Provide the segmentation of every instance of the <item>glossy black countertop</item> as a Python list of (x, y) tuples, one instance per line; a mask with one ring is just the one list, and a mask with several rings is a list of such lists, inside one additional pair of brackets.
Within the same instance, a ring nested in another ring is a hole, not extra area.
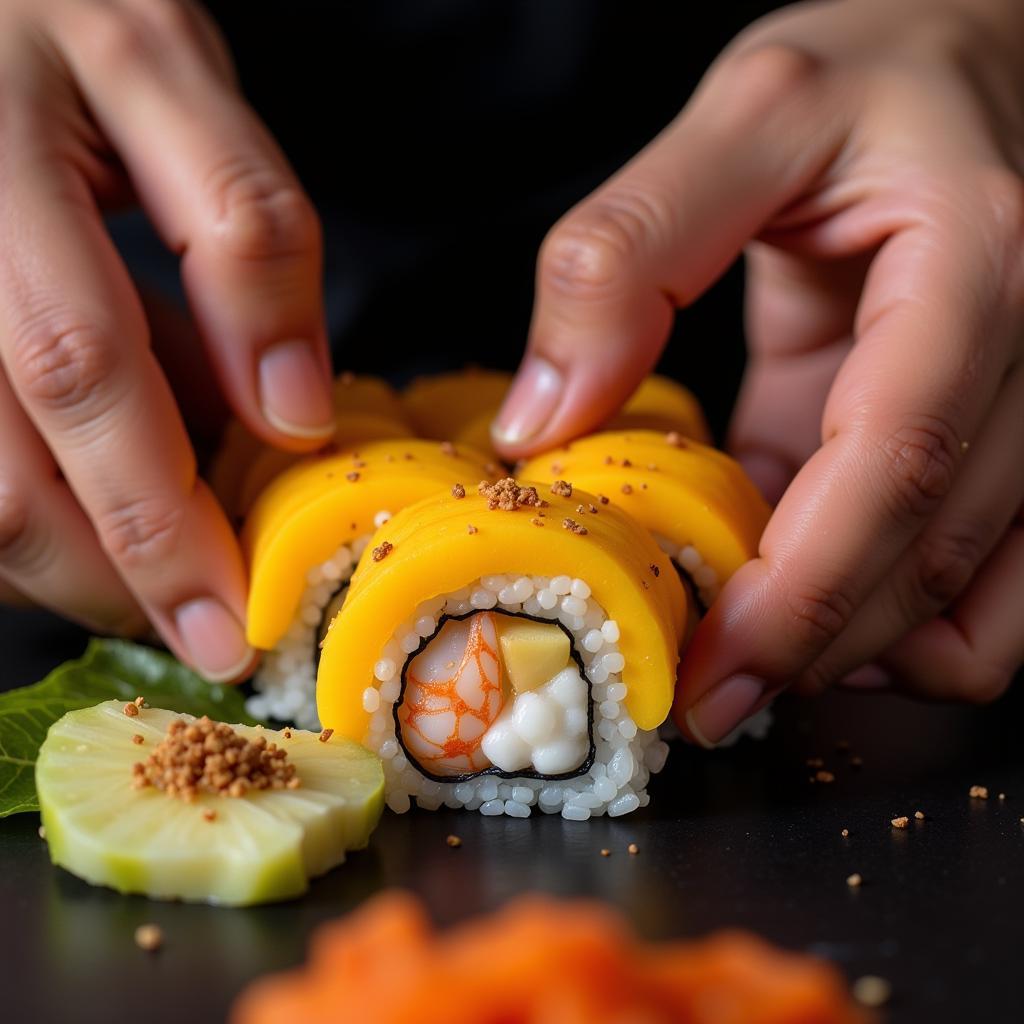
[[(897, 1024), (1022, 1020), (1017, 967), (1024, 942), (1024, 769), (1019, 732), (1024, 696), (1019, 690), (985, 709), (926, 706), (891, 698), (832, 695), (815, 702), (783, 701), (769, 739), (707, 754), (674, 742), (668, 767), (651, 785), (651, 806), (629, 818), (578, 823), (541, 815), (524, 820), (446, 812), (385, 815), (367, 850), (315, 884), (302, 900), (243, 911), (157, 903), (92, 887), (51, 866), (33, 814), (0, 820), (0, 1019), (6, 1024), (222, 1021), (234, 996), (253, 976), (300, 962), (312, 929), (387, 886), (404, 886), (422, 895), (437, 918), (447, 923), (496, 906), (524, 889), (597, 897), (619, 905), (646, 937), (699, 936), (723, 926), (742, 926), (789, 948), (821, 954), (849, 975), (882, 974), (894, 987), (886, 1019)], [(84, 647), (85, 635), (42, 614), (0, 612), (0, 690), (31, 682)], [(164, 949), (150, 956), (133, 945), (135, 927), (155, 921), (164, 931)], [(836, 781), (810, 783), (814, 758), (821, 758)], [(969, 799), (971, 785), (988, 786), (989, 800)], [(910, 828), (896, 831), (890, 818), (910, 815)], [(846, 886), (853, 871), (864, 876), (861, 889)], [(453, 831), (464, 841), (458, 850), (444, 843)]]

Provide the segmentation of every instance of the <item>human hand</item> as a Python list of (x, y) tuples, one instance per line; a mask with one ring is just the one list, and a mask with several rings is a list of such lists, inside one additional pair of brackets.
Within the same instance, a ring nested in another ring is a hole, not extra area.
[(281, 153), (237, 90), (228, 54), (212, 22), (199, 7), (180, 0), (2, 0), (0, 7), (0, 511), (0, 595), (14, 590), (100, 631), (133, 632), (150, 620), (176, 654), (213, 680), (237, 679), (254, 657), (244, 638), (245, 572), (236, 540), (221, 509), (201, 480), (174, 394), (150, 346), (150, 333), (138, 295), (104, 227), (100, 211), (137, 197), (168, 246), (179, 254), (190, 307), (220, 388), (237, 415), (266, 442), (297, 451), (318, 446), (333, 430), (320, 281), (319, 220)]
[(682, 665), (674, 715), (690, 738), (713, 744), (790, 682), (809, 693), (841, 680), (861, 685), (882, 680), (879, 669), (849, 673), (875, 661), (912, 692), (940, 698), (991, 699), (1004, 690), (1024, 654), (1024, 10), (1013, 0), (848, 0), (791, 7), (749, 28), (717, 61), (682, 114), (636, 158), (554, 227), (542, 249), (528, 353), (495, 429), (495, 440), (510, 457), (541, 450), (602, 423), (657, 360), (676, 309), (695, 300), (745, 248), (750, 359), (730, 442), (771, 497), (782, 496), (753, 561), (736, 573), (702, 623)]

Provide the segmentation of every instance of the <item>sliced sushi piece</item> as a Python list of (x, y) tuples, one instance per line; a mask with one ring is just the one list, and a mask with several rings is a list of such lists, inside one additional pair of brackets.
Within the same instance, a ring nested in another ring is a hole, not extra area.
[(651, 430), (664, 432), (673, 431), (704, 444), (712, 444), (711, 434), (699, 402), (692, 392), (677, 382), (665, 376), (653, 374), (644, 379), (622, 409), (606, 426), (606, 430)]
[(655, 732), (670, 710), (687, 602), (681, 581), (647, 531), (617, 509), (599, 505), (597, 496), (529, 486), (508, 478), (468, 495), (435, 494), (398, 513), (374, 535), (351, 581), (348, 598), (324, 639), (317, 684), (318, 708), (324, 724), (378, 752), (384, 761), (388, 805), (401, 813), (414, 797), (420, 807), (462, 806), (489, 814), (529, 815), (532, 807), (580, 820), (602, 813), (621, 815), (645, 804), (647, 777), (663, 765), (667, 749)]
[[(307, 889), (308, 880), (343, 862), (346, 851), (365, 848), (383, 805), (383, 777), (378, 759), (360, 745), (336, 736), (323, 743), (317, 734), (293, 729), (285, 733), (239, 725), (228, 727), (159, 709), (143, 708), (129, 718), (122, 702), (111, 701), (67, 714), (51, 727), (38, 755), (35, 781), (52, 861), (91, 883), (158, 898), (241, 905), (291, 898)], [(232, 767), (224, 751), (232, 745), (245, 773)], [(190, 767), (184, 776), (180, 770), (186, 759)]]
[(266, 653), (254, 681), (257, 692), (248, 710), (257, 717), (295, 721), (304, 728), (318, 728), (314, 691), (319, 648), (328, 624), (344, 603), (349, 577), (374, 530), (405, 506), (437, 492), (450, 493), (454, 485), (471, 486), (496, 471), (487, 458), (463, 446), (407, 438), (362, 444), (353, 450), (302, 462), (276, 479), (255, 504), (243, 530), (243, 544), (249, 559), (251, 584), (248, 607), (248, 641)]
[(759, 539), (772, 511), (738, 463), (724, 453), (675, 433), (632, 430), (597, 433), (524, 463), (520, 473), (532, 479), (559, 479), (600, 495), (601, 507), (619, 507), (649, 530), (689, 584), (701, 610), (708, 608), (732, 573), (757, 554)]

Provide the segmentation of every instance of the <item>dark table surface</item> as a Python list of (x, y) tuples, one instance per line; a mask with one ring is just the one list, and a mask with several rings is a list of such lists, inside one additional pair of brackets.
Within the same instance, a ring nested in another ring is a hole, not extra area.
[[(422, 895), (437, 918), (446, 923), (495, 907), (523, 889), (599, 897), (620, 906), (646, 937), (699, 936), (726, 925), (749, 928), (783, 946), (829, 957), (852, 979), (867, 973), (885, 976), (895, 989), (887, 1017), (893, 1024), (1024, 1020), (1017, 967), (1024, 944), (1024, 775), (1018, 730), (1024, 704), (1020, 689), (986, 709), (923, 706), (892, 698), (831, 695), (817, 702), (783, 702), (770, 739), (708, 754), (675, 743), (667, 769), (653, 782), (651, 806), (626, 819), (578, 823), (542, 816), (521, 820), (454, 812), (386, 814), (368, 849), (314, 885), (303, 900), (242, 911), (153, 902), (92, 887), (51, 866), (33, 814), (0, 821), (0, 1018), (6, 1024), (58, 1022), (221, 1022), (234, 995), (255, 975), (299, 963), (313, 928), (387, 886), (404, 886)], [(84, 646), (84, 635), (41, 614), (0, 612), (1, 689), (31, 682)], [(156, 921), (164, 931), (166, 945), (158, 955), (143, 954), (132, 942), (136, 925)], [(820, 756), (836, 777), (833, 783), (810, 783), (807, 760)], [(902, 813), (912, 816), (910, 829), (898, 832), (888, 822)], [(973, 784), (988, 786), (988, 801), (967, 797)], [(845, 882), (851, 872), (861, 872), (865, 884), (854, 891)], [(444, 838), (455, 831), (464, 839), (461, 849), (449, 849)], [(634, 858), (624, 852), (631, 841), (640, 847)]]

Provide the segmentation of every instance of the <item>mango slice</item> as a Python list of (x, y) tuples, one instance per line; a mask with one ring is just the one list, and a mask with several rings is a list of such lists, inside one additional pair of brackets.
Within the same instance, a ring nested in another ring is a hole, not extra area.
[(570, 647), (568, 634), (554, 623), (545, 623), (525, 618), (506, 616), (497, 617), (499, 647), (506, 676), (513, 691), (518, 694), (533, 690), (546, 683), (566, 667), (570, 660)]
[(711, 444), (711, 434), (699, 402), (687, 388), (665, 376), (654, 374), (644, 379), (620, 412), (607, 423), (606, 429), (611, 431), (636, 430), (674, 431), (705, 444)]
[(403, 407), (417, 434), (423, 437), (451, 441), (482, 437), (481, 422), (488, 424), (497, 412), (512, 379), (511, 373), (475, 368), (422, 377), (413, 380), (402, 393)]
[(247, 621), (249, 643), (260, 649), (272, 650), (291, 624), (303, 592), (307, 570), (331, 557), (341, 545), (374, 531), (374, 517), (383, 510), (394, 514), (407, 505), (433, 494), (449, 494), (454, 483), (461, 483), (469, 490), (496, 470), (486, 457), (460, 445), (453, 449), (431, 441), (401, 439), (360, 444), (357, 450), (304, 460), (275, 479), (257, 500), (246, 522), (242, 538), (251, 573)]
[[(687, 603), (684, 589), (670, 562), (645, 529), (613, 507), (599, 505), (597, 496), (578, 491), (570, 498), (551, 493), (542, 484), (539, 490), (548, 503), (542, 519), (534, 509), (490, 510), (486, 497), (471, 492), (461, 499), (436, 493), (404, 509), (377, 531), (369, 545), (381, 553), (379, 559), (364, 556), (353, 576), (345, 606), (334, 621), (323, 645), (317, 680), (318, 711), (322, 723), (353, 739), (363, 739), (369, 719), (362, 703), (363, 690), (372, 683), (374, 665), (396, 628), (423, 602), (458, 590), (481, 576), (508, 573), (580, 577), (589, 584), (594, 598), (620, 626), (619, 648), (625, 659), (626, 705), (639, 728), (652, 729), (664, 722), (670, 708)], [(567, 521), (580, 527), (583, 533), (562, 526)], [(595, 514), (585, 510), (589, 504), (598, 509)]]

